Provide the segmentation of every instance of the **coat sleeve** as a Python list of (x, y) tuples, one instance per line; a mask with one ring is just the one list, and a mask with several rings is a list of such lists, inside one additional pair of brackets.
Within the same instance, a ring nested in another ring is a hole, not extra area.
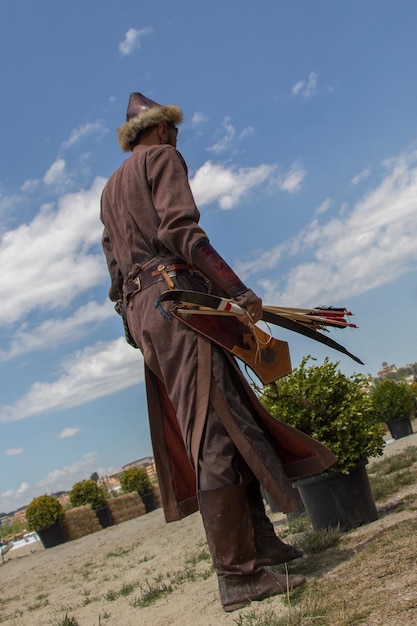
[(171, 146), (161, 146), (158, 150), (149, 155), (147, 165), (147, 173), (152, 195), (152, 199), (160, 221), (158, 229), (158, 238), (170, 251), (192, 263), (192, 250), (199, 241), (208, 239), (207, 235), (198, 225), (200, 214), (194, 200), (188, 180), (186, 165), (181, 155)]
[(111, 280), (111, 285), (109, 291), (109, 299), (115, 302), (122, 299), (123, 278), (113, 253), (108, 233), (106, 228), (104, 228), (102, 240), (102, 245), (108, 268)]

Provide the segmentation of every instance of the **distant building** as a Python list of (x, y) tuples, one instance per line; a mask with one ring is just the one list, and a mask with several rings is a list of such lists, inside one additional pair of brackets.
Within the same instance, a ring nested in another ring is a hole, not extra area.
[(157, 483), (156, 465), (153, 457), (145, 457), (145, 458), (137, 460), (127, 464), (122, 467), (122, 471), (134, 467), (141, 467), (145, 469), (152, 483), (155, 484)]
[(11, 522), (17, 522), (21, 523), (26, 524), (26, 510), (27, 506), (24, 506), (15, 511), (7, 517), (8, 521)]
[(388, 374), (396, 373), (398, 371), (396, 366), (394, 364), (390, 365), (386, 365), (377, 373), (378, 377), (382, 379), (386, 378)]
[(133, 461), (125, 465), (119, 470), (101, 477), (100, 481), (108, 491), (117, 493), (121, 490), (120, 483), (120, 477), (124, 470), (136, 467), (140, 467), (145, 469), (152, 484), (156, 485), (157, 483), (156, 465), (153, 457), (147, 457)]

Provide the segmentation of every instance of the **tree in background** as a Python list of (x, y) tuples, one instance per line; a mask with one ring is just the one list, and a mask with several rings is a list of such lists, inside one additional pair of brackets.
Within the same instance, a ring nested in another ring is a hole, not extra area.
[(141, 496), (152, 492), (152, 485), (145, 469), (138, 467), (132, 467), (134, 468), (129, 468), (123, 471), (120, 477), (120, 483), (124, 493), (129, 493), (137, 490)]
[(88, 504), (95, 510), (105, 506), (106, 498), (104, 491), (94, 480), (90, 479), (88, 480), (84, 480), (74, 484), (69, 494), (70, 503), (74, 508)]

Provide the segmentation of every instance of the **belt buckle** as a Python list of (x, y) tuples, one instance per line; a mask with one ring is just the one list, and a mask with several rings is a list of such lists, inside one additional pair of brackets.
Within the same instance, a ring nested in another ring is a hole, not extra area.
[(139, 276), (137, 276), (134, 280), (133, 282), (135, 282), (137, 286), (137, 288), (134, 293), (141, 291), (141, 281)]
[(162, 276), (169, 288), (170, 289), (174, 289), (175, 286), (167, 270), (169, 270), (169, 266), (163, 265), (165, 264), (160, 264), (157, 269), (157, 273), (158, 271)]

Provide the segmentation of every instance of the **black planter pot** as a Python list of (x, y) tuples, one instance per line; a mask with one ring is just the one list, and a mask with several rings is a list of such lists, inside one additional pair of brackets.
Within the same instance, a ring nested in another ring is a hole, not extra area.
[(399, 439), (407, 436), (413, 434), (413, 431), (410, 417), (406, 417), (397, 419), (393, 420), (386, 421), (391, 434), (394, 439)]
[(292, 484), (298, 489), (314, 530), (334, 528), (340, 527), (341, 530), (348, 530), (373, 521), (377, 519), (377, 512), (366, 469), (365, 463), (356, 466), (348, 475), (328, 471), (324, 473), (296, 481)]
[[(294, 498), (296, 502), (296, 512), (288, 513), (287, 516), (290, 520), (291, 519), (305, 513), (305, 508), (298, 489), (294, 488)], [(270, 508), (272, 513), (280, 512), (280, 508), (273, 498), (261, 487), (261, 491), (263, 496)]]
[(105, 506), (95, 510), (96, 515), (102, 528), (106, 528), (113, 525), (113, 521), (111, 515), (110, 510), (108, 506)]
[(63, 526), (60, 521), (48, 527), (43, 528), (36, 531), (45, 549), (46, 548), (51, 548), (63, 543), (65, 543), (66, 539)]
[(145, 506), (146, 513), (148, 513), (156, 509), (156, 507), (155, 496), (153, 492), (150, 492), (150, 493), (142, 495), (141, 496), (142, 501)]

